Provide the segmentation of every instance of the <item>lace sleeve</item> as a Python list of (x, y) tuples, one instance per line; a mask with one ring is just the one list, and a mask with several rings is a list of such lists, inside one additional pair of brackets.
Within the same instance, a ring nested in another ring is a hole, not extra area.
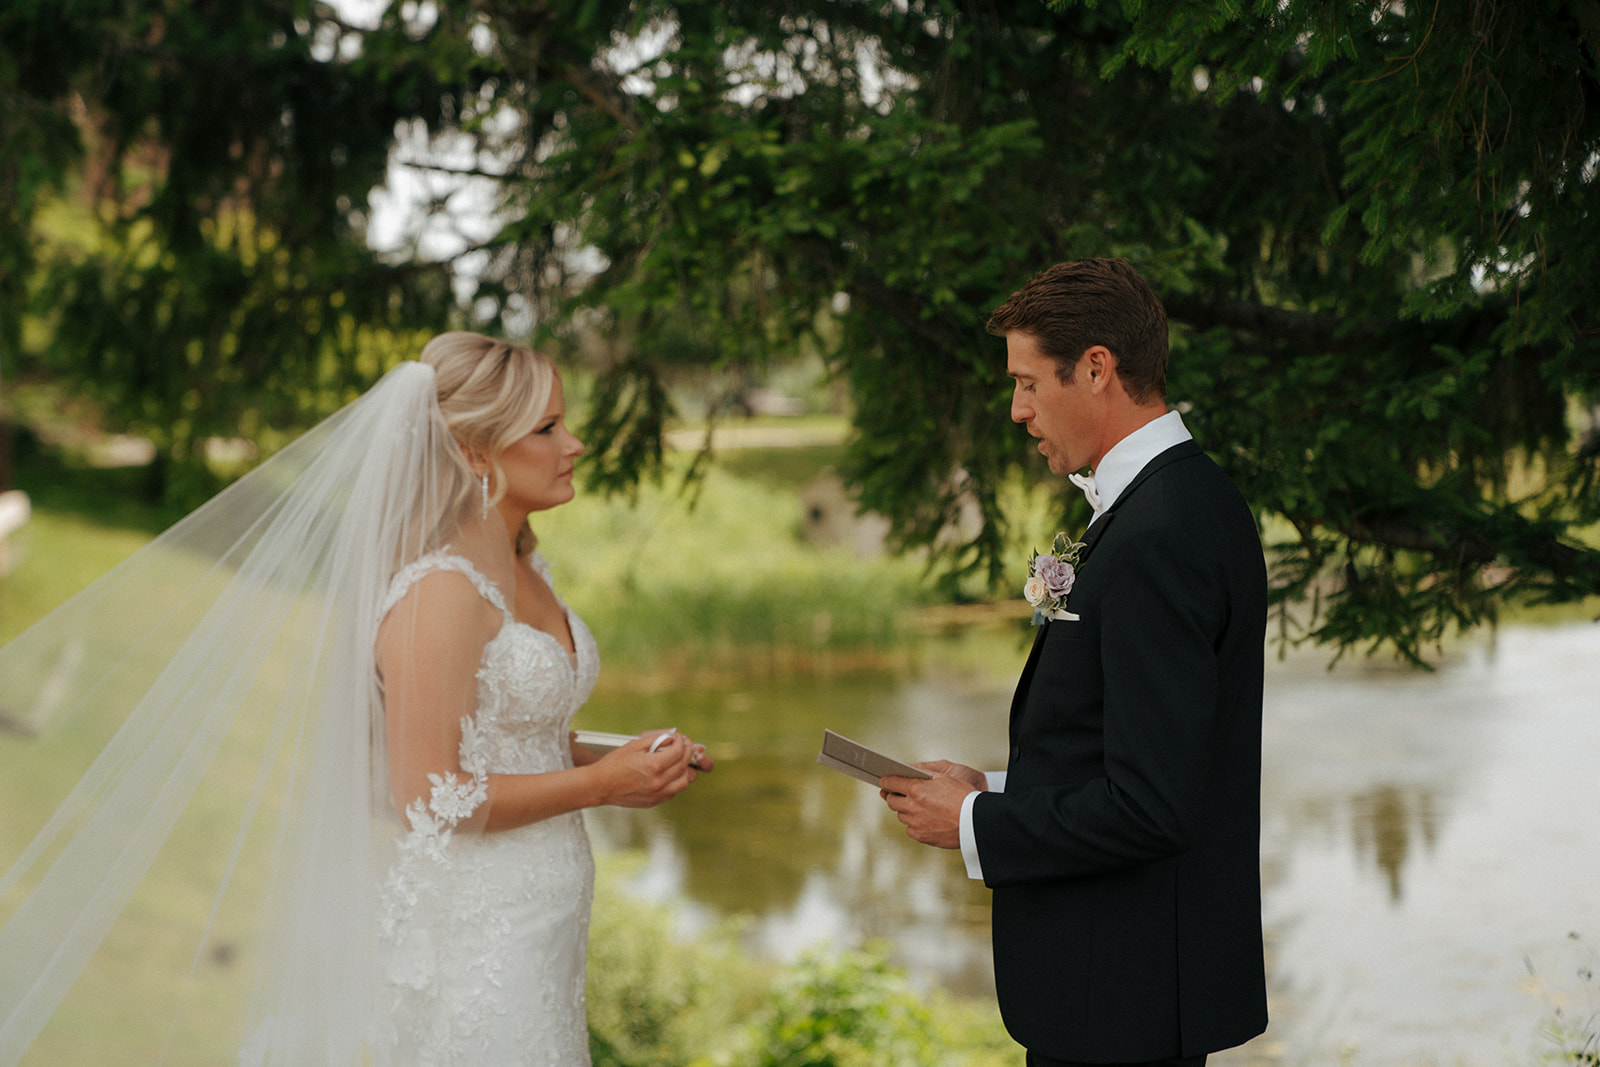
[(487, 816), (487, 774), (480, 757), (470, 766), (463, 764), (463, 754), (481, 751), (473, 742), (478, 672), (485, 647), (503, 623), (503, 611), (485, 599), (469, 574), (457, 568), (440, 568), (415, 578), (384, 617), (378, 639), (378, 664), (381, 678), (391, 787), (396, 810), (403, 813), (411, 830), (432, 834), (479, 828)]

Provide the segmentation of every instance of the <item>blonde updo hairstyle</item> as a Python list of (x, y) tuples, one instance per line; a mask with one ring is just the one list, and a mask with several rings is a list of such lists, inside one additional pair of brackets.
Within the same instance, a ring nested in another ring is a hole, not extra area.
[[(557, 372), (549, 358), (526, 346), (472, 332), (459, 331), (440, 334), (428, 342), (418, 359), (434, 369), (438, 407), (452, 435), (461, 448), (463, 465), (476, 485), (481, 470), (488, 469), (490, 504), (498, 503), (507, 489), (500, 459), (506, 448), (532, 431), (547, 409)], [(533, 531), (526, 527), (518, 535), (517, 552), (524, 555), (534, 547)]]

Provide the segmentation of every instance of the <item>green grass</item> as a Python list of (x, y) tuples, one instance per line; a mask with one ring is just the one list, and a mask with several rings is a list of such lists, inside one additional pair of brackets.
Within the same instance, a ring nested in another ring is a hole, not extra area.
[(803, 484), (827, 468), (841, 466), (845, 455), (845, 445), (807, 445), (787, 448), (757, 448), (723, 449), (714, 454), (716, 467), (727, 474), (761, 485), (777, 488), (793, 488)]
[(764, 471), (746, 454), (740, 472), (718, 467), (710, 471), (691, 502), (673, 487), (644, 487), (633, 503), (584, 495), (559, 509), (533, 517), (542, 551), (551, 562), (558, 590), (594, 630), (604, 658), (647, 674), (668, 669), (673, 673), (790, 670), (890, 652), (911, 636), (903, 618), (930, 596), (920, 563), (907, 559), (860, 559), (847, 549), (805, 543), (800, 502), (791, 484), (808, 469), (786, 456)]
[[(594, 631), (605, 666), (601, 685), (653, 688), (800, 673), (828, 673), (903, 664), (921, 633), (954, 619), (920, 557), (859, 558), (851, 548), (808, 543), (804, 535), (800, 487), (840, 461), (843, 446), (723, 449), (700, 485), (683, 490), (689, 455), (671, 455), (664, 484), (641, 486), (634, 495), (608, 498), (581, 490), (570, 504), (533, 516), (541, 550), (551, 563), (558, 591)], [(141, 501), (141, 473), (135, 469), (101, 470), (40, 453), (19, 467), (19, 482), (34, 498), (36, 516), (16, 541), (21, 566), (0, 583), (0, 639), (8, 639), (116, 563), (179, 515)], [(1028, 548), (1046, 544), (1059, 523), (1050, 491), (1018, 482), (1004, 488), (1005, 505), (1019, 520), (1005, 597), (1022, 585)], [(980, 599), (987, 591), (971, 587), (965, 595)]]
[[(647, 671), (667, 663), (677, 670), (802, 669), (816, 660), (887, 652), (906, 637), (902, 616), (929, 596), (918, 562), (901, 559), (860, 560), (847, 550), (805, 543), (796, 488), (837, 456), (834, 448), (731, 450), (689, 497), (678, 489), (687, 457), (675, 457), (666, 486), (643, 486), (631, 500), (581, 493), (575, 502), (534, 518), (560, 592), (595, 631), (606, 661)], [(133, 469), (97, 470), (56, 457), (33, 455), (18, 467), (18, 484), (32, 496), (35, 516), (10, 545), (18, 567), (0, 582), (0, 639), (10, 638), (124, 558), (179, 516), (141, 500), (140, 473)]]
[(7, 550), (16, 568), (0, 580), (0, 643), (6, 642), (148, 542), (151, 535), (143, 530), (102, 523), (72, 510), (61, 510), (36, 504), (28, 525), (8, 542)]

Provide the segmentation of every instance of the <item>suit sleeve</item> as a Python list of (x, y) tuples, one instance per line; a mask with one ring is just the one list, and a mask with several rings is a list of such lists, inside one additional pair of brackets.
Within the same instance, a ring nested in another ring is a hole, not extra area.
[[(1104, 569), (1105, 579), (1097, 609), (1083, 621), (1098, 628), (1103, 694), (1098, 733), (1091, 729), (1093, 707), (1070, 712), (1084, 718), (1070, 747), (1057, 731), (1044, 740), (1023, 735), (1020, 743), (1041, 746), (1038, 755), (1063, 768), (1053, 781), (1019, 790), (981, 795), (974, 803), (974, 828), (985, 881), (992, 887), (1088, 876), (1177, 856), (1188, 849), (1201, 819), (1217, 730), (1219, 671), (1216, 647), (1226, 620), (1228, 598), (1224, 569), (1203, 531), (1205, 523), (1173, 523), (1133, 529), (1095, 552), (1090, 565)], [(1071, 702), (1072, 693), (1046, 694), (1041, 715)]]

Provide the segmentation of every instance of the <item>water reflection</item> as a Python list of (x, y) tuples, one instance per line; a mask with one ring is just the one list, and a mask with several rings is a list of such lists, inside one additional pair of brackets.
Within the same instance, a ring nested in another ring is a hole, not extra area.
[(1351, 798), (1353, 843), (1357, 854), (1364, 863), (1370, 862), (1382, 871), (1388, 885), (1391, 900), (1398, 903), (1402, 895), (1402, 874), (1414, 837), (1420, 837), (1424, 847), (1433, 845), (1437, 833), (1435, 795), (1428, 790), (1410, 790), (1394, 784), (1385, 784)]
[[(1600, 626), (1512, 631), (1458, 654), (1433, 675), (1359, 662), (1327, 672), (1325, 655), (1311, 654), (1269, 664), (1263, 786), (1263, 870), (1272, 965), (1273, 1027), (1265, 1037), (1216, 1063), (1499, 1064), (1526, 1061), (1556, 1006), (1600, 1008), (1595, 986), (1577, 973), (1589, 940), (1600, 941), (1600, 905), (1592, 888), (1600, 862), (1600, 778), (1592, 766), (1600, 745), (1600, 696), (1595, 685)], [(871, 788), (813, 763), (824, 726), (914, 760), (947, 755), (990, 767), (1003, 762), (1006, 707), (1025, 650), (1010, 636), (981, 655), (947, 644), (929, 645), (920, 668), (899, 676), (842, 677), (715, 692), (602, 697), (586, 713), (586, 725), (609, 730), (672, 724), (719, 744), (719, 771), (672, 804), (651, 813), (599, 812), (589, 821), (599, 847), (641, 847), (651, 856), (633, 890), (682, 904), (688, 925), (743, 915), (751, 949), (782, 959), (822, 940), (844, 945), (881, 937), (918, 979), (976, 995), (992, 995), (987, 891), (966, 879), (957, 855), (910, 843)]]
[(985, 716), (1009, 697), (998, 681), (931, 670), (916, 676), (858, 676), (785, 682), (760, 691), (600, 696), (585, 711), (587, 724), (629, 730), (670, 723), (713, 743), (718, 770), (668, 806), (646, 812), (591, 811), (588, 822), (598, 847), (647, 848), (651, 856), (634, 890), (687, 905), (690, 923), (734, 915), (747, 918), (749, 947), (782, 960), (823, 941), (845, 946), (880, 937), (893, 943), (896, 961), (923, 978), (976, 996), (993, 993), (988, 941), (988, 892), (962, 875), (958, 857), (909, 842), (872, 788), (814, 763), (824, 727), (846, 730), (857, 739), (917, 760), (964, 749), (991, 763), (1004, 758), (1003, 709), (998, 740), (974, 744), (962, 736), (985, 733)]
[(1600, 627), (1584, 625), (1547, 630), (1514, 629), (1455, 656), (1433, 677), (1369, 668), (1325, 673), (1315, 661), (1296, 661), (1274, 671), (1268, 687), (1264, 780), (1266, 917), (1274, 943), (1275, 1024), (1266, 1041), (1289, 1063), (1382, 1065), (1526, 1063), (1557, 1048), (1543, 1033), (1559, 1009), (1581, 1021), (1600, 1008), (1600, 989), (1580, 972), (1600, 935), (1600, 900), (1592, 890), (1600, 862), (1600, 779), (1592, 767), (1600, 744), (1600, 694), (1594, 662), (1600, 651)]

